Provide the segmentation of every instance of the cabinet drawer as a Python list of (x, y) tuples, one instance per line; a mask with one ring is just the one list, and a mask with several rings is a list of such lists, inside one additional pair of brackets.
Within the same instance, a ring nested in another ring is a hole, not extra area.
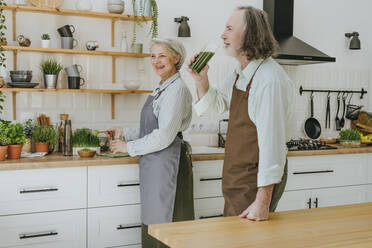
[(195, 219), (203, 219), (210, 218), (221, 217), (223, 216), (224, 204), (224, 198), (222, 197), (218, 197), (216, 198), (210, 198), (198, 199), (194, 200), (195, 208)]
[(86, 210), (72, 210), (70, 211), (63, 211), (43, 213), (25, 214), (21, 215), (5, 216), (0, 217), (0, 247), (3, 248), (19, 247), (40, 248), (67, 248), (86, 248)]
[(135, 204), (140, 203), (139, 173), (139, 164), (130, 164), (128, 165), (98, 166), (94, 167), (88, 167), (88, 207), (97, 207), (114, 205)]
[(140, 205), (128, 205), (126, 206), (108, 207), (88, 209), (88, 247), (91, 248), (113, 247), (129, 245), (135, 245), (141, 243), (141, 228)]
[(351, 155), (324, 156), (302, 157), (290, 157), (288, 160), (289, 163), (288, 168), (288, 179), (286, 187), (286, 190), (293, 190), (341, 186), (363, 184), (367, 182), (367, 165), (366, 157), (361, 154), (356, 155)]
[(38, 169), (27, 170), (5, 171), (0, 172), (0, 215), (4, 215), (26, 213), (58, 210), (82, 208), (86, 208), (86, 185), (87, 175), (85, 167), (76, 167), (72, 168)]
[(222, 174), (223, 160), (216, 160), (212, 161), (204, 161), (194, 162), (194, 198), (217, 197), (222, 196)]

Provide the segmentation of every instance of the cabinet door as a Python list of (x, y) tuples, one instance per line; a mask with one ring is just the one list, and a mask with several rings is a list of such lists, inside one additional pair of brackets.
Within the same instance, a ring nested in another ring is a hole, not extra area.
[(289, 157), (288, 162), (288, 179), (286, 187), (286, 191), (293, 190), (309, 189), (335, 187), (349, 185), (358, 185), (367, 183), (367, 158), (365, 154), (352, 154), (350, 155), (329, 155), (301, 157)]
[(372, 202), (372, 184), (368, 184), (370, 185), (367, 185), (367, 202)]
[(313, 207), (325, 207), (352, 204), (362, 203), (367, 201), (367, 185), (361, 185), (359, 186), (350, 186), (346, 187), (330, 188), (315, 190), (312, 191), (312, 195)]
[(87, 180), (87, 176), (86, 167), (73, 167), (69, 168), (56, 168), (24, 170), (8, 171), (2, 171), (0, 174), (0, 215), (4, 215), (26, 213), (48, 211), (72, 209), (82, 208), (86, 208)]
[(203, 161), (193, 162), (194, 168), (194, 198), (196, 199), (208, 197), (218, 197), (222, 196), (222, 172), (223, 160), (215, 160), (213, 161)]
[(108, 207), (88, 209), (88, 248), (98, 248), (113, 247), (129, 245), (136, 245), (141, 243), (141, 228), (140, 205), (129, 205), (125, 206)]
[(129, 164), (127, 165), (97, 166), (88, 167), (88, 207), (95, 207), (130, 204), (136, 204), (140, 203), (139, 173), (139, 164)]
[(368, 183), (371, 184), (372, 184), (372, 154), (368, 154), (367, 164), (368, 178)]
[(221, 217), (223, 216), (224, 204), (224, 198), (222, 197), (218, 197), (216, 198), (211, 198), (197, 199), (194, 201), (195, 213), (195, 219), (203, 219), (210, 218)]
[(64, 211), (40, 213), (29, 214), (8, 216), (4, 216), (0, 217), (0, 248), (10, 248), (14, 247), (37, 248), (86, 248), (86, 210), (72, 210), (70, 211)]
[(295, 210), (302, 209), (307, 209), (311, 207), (311, 191), (309, 190), (302, 190), (300, 191), (294, 191), (284, 192), (279, 202), (277, 207), (276, 212), (281, 211)]

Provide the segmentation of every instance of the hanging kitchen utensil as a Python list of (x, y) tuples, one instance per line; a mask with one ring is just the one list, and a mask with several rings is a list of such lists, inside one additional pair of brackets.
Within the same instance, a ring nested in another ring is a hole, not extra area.
[(342, 130), (341, 129), (340, 124), (340, 120), (338, 116), (339, 111), (340, 107), (340, 96), (341, 92), (340, 91), (337, 95), (337, 110), (335, 119), (336, 129), (338, 131)]
[(342, 117), (340, 121), (340, 127), (343, 128), (345, 124), (345, 120), (344, 115), (345, 117), (346, 103), (346, 99), (348, 94), (347, 92), (343, 92), (342, 98), (343, 104), (343, 112)]
[(330, 92), (328, 92), (327, 97), (326, 113), (325, 124), (325, 128), (330, 128)]
[(352, 120), (357, 120), (358, 118), (359, 112), (363, 106), (364, 105), (354, 105), (350, 103), (353, 95), (353, 93), (352, 92), (348, 102), (346, 113), (346, 118)]
[(314, 109), (313, 96), (313, 92), (311, 92), (310, 98), (311, 112), (311, 116), (305, 122), (304, 126), (304, 130), (307, 136), (312, 139), (316, 139), (320, 137), (321, 131), (321, 126), (318, 120), (313, 117), (314, 115)]

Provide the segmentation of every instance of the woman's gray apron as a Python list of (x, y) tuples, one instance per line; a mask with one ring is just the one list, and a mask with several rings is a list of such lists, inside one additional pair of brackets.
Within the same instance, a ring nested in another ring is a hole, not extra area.
[[(141, 156), (139, 160), (140, 168), (140, 180), (141, 202), (141, 214), (142, 222), (147, 225), (169, 222), (172, 222), (176, 191), (181, 148), (181, 139), (177, 135), (176, 137), (170, 146), (160, 151)], [(141, 111), (140, 128), (140, 133), (139, 137), (141, 138), (151, 133), (154, 129), (158, 129), (158, 120), (153, 111), (153, 101), (159, 97), (166, 87), (158, 92), (155, 96), (149, 95)], [(173, 80), (167, 87), (174, 82)]]

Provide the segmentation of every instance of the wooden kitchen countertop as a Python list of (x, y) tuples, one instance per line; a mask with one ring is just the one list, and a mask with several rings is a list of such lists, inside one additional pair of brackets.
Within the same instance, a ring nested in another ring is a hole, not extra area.
[(292, 211), (271, 213), (269, 221), (259, 222), (255, 222), (235, 217), (217, 218), (183, 222), (152, 225), (149, 226), (149, 233), (153, 236), (172, 248), (218, 248), (273, 247), (277, 248), (298, 247), (336, 248), (357, 247), (372, 247), (372, 203), (360, 204)]

